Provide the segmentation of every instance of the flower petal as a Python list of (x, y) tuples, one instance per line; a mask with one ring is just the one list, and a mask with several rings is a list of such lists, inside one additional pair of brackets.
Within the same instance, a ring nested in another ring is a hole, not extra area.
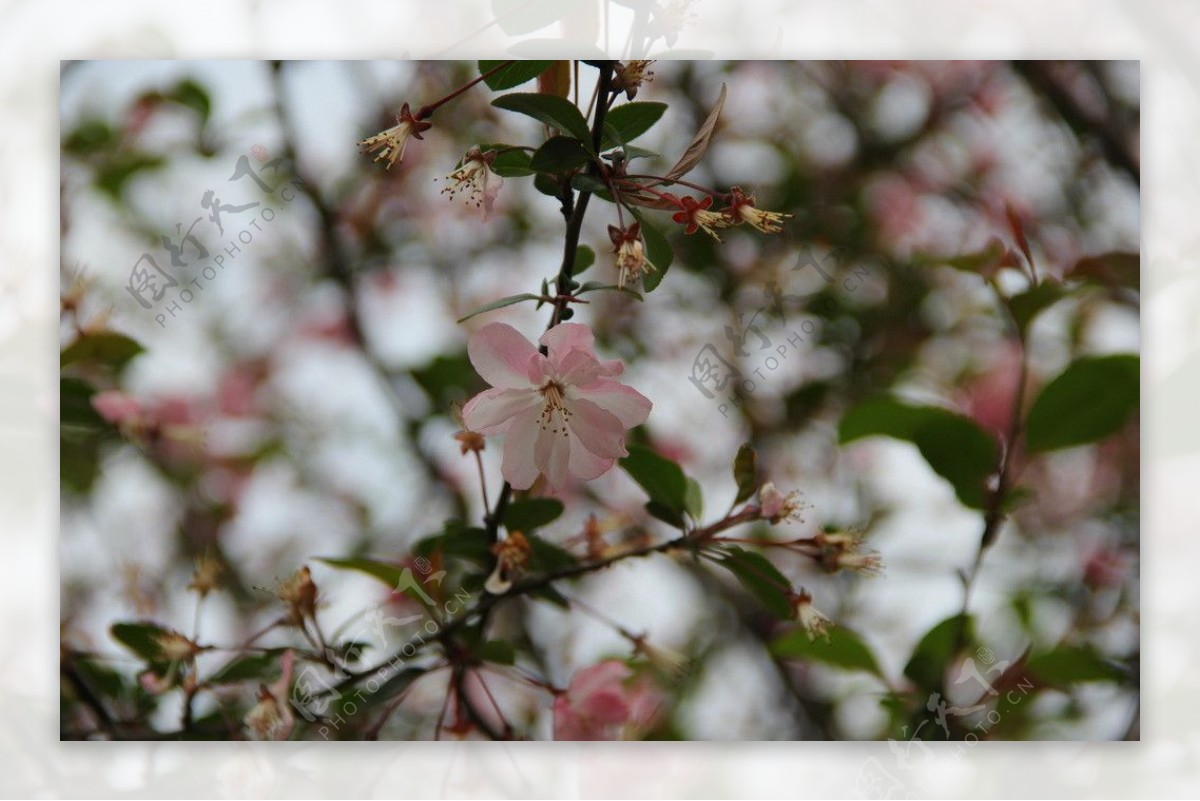
[(592, 480), (611, 470), (615, 465), (615, 459), (599, 456), (586, 449), (575, 434), (571, 434), (570, 441), (569, 468), (571, 475), (583, 480)]
[(471, 361), (478, 373), (493, 387), (506, 388), (528, 388), (531, 384), (529, 377), (531, 360), (540, 355), (534, 345), (511, 326), (503, 323), (492, 323), (476, 331), (470, 338), (468, 344), (468, 353)]
[(564, 399), (564, 406), (570, 413), (567, 425), (571, 432), (591, 453), (604, 458), (614, 458), (628, 455), (624, 445), (624, 435), (625, 427), (619, 418), (601, 408), (596, 404), (583, 398), (569, 399)]
[(516, 489), (529, 489), (537, 479), (539, 471), (534, 459), (535, 444), (540, 431), (540, 414), (534, 407), (526, 413), (517, 415), (506, 432), (501, 469), (503, 477)]
[(556, 490), (564, 489), (569, 485), (570, 437), (560, 433), (553, 433), (547, 429), (542, 429), (537, 437), (534, 450), (534, 459), (538, 469)]
[(497, 433), (504, 429), (509, 420), (525, 411), (536, 408), (541, 399), (537, 390), (494, 388), (482, 392), (467, 402), (462, 411), (463, 423), (467, 429), (483, 434)]
[(612, 379), (599, 379), (591, 384), (578, 387), (567, 387), (567, 399), (585, 399), (601, 409), (616, 417), (626, 429), (645, 423), (653, 406), (651, 401), (631, 387)]
[(562, 323), (552, 328), (541, 336), (539, 343), (547, 347), (552, 361), (559, 364), (571, 350), (583, 350), (594, 355), (594, 336), (589, 326), (578, 323)]

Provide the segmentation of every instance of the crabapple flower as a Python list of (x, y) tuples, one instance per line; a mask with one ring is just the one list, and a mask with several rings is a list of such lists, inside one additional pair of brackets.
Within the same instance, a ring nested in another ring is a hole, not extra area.
[(469, 400), (462, 410), (463, 424), (473, 432), (505, 435), (501, 473), (515, 489), (529, 489), (541, 474), (556, 489), (567, 487), (571, 478), (591, 480), (611, 470), (617, 459), (628, 454), (624, 445), (625, 431), (646, 421), (653, 404), (636, 390), (615, 380), (625, 369), (620, 361), (599, 361), (594, 351), (594, 335), (588, 326), (576, 323), (559, 324), (542, 335), (538, 342), (548, 350), (545, 355), (510, 325), (494, 322), (474, 332), (468, 343), (468, 354), (477, 371), (492, 387)]
[(637, 280), (643, 272), (655, 271), (657, 268), (646, 258), (645, 247), (640, 234), (640, 223), (634, 223), (627, 230), (609, 225), (608, 230), (610, 238), (614, 245), (614, 250), (618, 272), (618, 287), (623, 288), (629, 279)]
[(722, 211), (731, 221), (732, 225), (746, 223), (763, 233), (771, 234), (781, 232), (784, 220), (793, 216), (786, 213), (767, 211), (756, 208), (754, 197), (745, 194), (739, 187), (732, 187), (730, 195), (730, 205)]
[(408, 103), (404, 103), (397, 117), (397, 125), (359, 142), (365, 153), (377, 153), (375, 162), (384, 161), (387, 170), (397, 162), (402, 162), (405, 149), (410, 138), (423, 139), (422, 132), (430, 128), (432, 124), (426, 121), (415, 118), (412, 114)]
[(734, 224), (733, 220), (724, 213), (709, 211), (713, 201), (712, 196), (707, 196), (700, 202), (689, 196), (678, 198), (668, 195), (682, 210), (672, 216), (674, 222), (685, 225), (685, 234), (695, 233), (698, 229), (702, 229), (708, 234), (719, 241), (716, 230), (729, 227)]
[(649, 682), (635, 678), (632, 669), (619, 660), (608, 660), (575, 672), (566, 692), (556, 698), (553, 705), (554, 738), (559, 741), (636, 739), (654, 727), (663, 710), (663, 699)]

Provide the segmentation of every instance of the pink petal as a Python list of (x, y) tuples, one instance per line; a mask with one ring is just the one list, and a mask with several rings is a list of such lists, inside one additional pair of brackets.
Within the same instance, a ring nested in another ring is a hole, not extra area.
[(493, 388), (482, 392), (467, 402), (462, 411), (463, 424), (470, 430), (483, 434), (497, 433), (504, 429), (509, 420), (525, 411), (535, 408), (541, 401), (540, 395), (535, 391), (527, 388), (520, 389)]
[(622, 724), (628, 720), (630, 713), (630, 706), (624, 696), (624, 692), (619, 684), (590, 695), (576, 706), (577, 712), (592, 722), (603, 724)]
[(600, 378), (604, 374), (602, 365), (596, 360), (593, 354), (583, 350), (571, 350), (564, 356), (558, 366), (557, 375), (559, 382), (565, 385), (584, 385), (592, 383)]
[(582, 387), (568, 387), (566, 395), (570, 399), (585, 399), (618, 419), (625, 428), (630, 428), (645, 422), (648, 417), (653, 405), (646, 397), (632, 388), (613, 379), (601, 379)]
[(564, 400), (565, 407), (570, 413), (568, 428), (588, 450), (599, 457), (614, 458), (627, 455), (623, 440), (625, 428), (619, 419), (589, 400), (583, 398)]
[(137, 399), (117, 390), (107, 390), (96, 394), (91, 399), (91, 404), (101, 417), (111, 424), (118, 425), (127, 420), (131, 420), (141, 415), (142, 411), (141, 405)]
[(468, 352), (470, 359), (477, 371), (491, 386), (502, 388), (528, 388), (532, 385), (529, 378), (531, 361), (540, 355), (532, 343), (511, 326), (503, 323), (492, 323), (476, 331), (469, 339)]
[(517, 415), (506, 432), (501, 470), (503, 476), (514, 488), (523, 490), (531, 487), (539, 475), (539, 471), (534, 459), (535, 442), (540, 432), (540, 415), (536, 407), (525, 414)]
[(582, 480), (592, 480), (606, 473), (614, 467), (616, 462), (615, 458), (605, 458), (592, 453), (579, 442), (578, 438), (572, 435), (569, 459), (569, 470), (570, 474)]
[(582, 350), (592, 354), (594, 347), (594, 335), (588, 326), (577, 323), (563, 323), (549, 330), (539, 339), (539, 343), (547, 347), (552, 361), (558, 363), (572, 350)]
[(619, 684), (632, 674), (631, 670), (624, 662), (609, 659), (578, 671), (573, 676), (570, 683), (569, 691), (572, 698), (581, 698), (614, 684)]
[(534, 458), (538, 468), (556, 490), (565, 489), (569, 484), (570, 437), (559, 433), (552, 433), (549, 429), (540, 430), (535, 443)]

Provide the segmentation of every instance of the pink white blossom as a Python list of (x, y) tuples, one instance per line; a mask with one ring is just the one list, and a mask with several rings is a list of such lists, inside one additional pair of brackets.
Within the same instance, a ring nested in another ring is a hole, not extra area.
[(626, 455), (624, 431), (646, 421), (653, 404), (634, 389), (615, 380), (624, 370), (620, 361), (599, 361), (594, 351), (594, 335), (587, 325), (564, 322), (544, 333), (538, 342), (548, 350), (545, 355), (510, 325), (495, 322), (480, 329), (469, 339), (468, 354), (477, 371), (493, 387), (472, 398), (462, 409), (463, 422), (468, 429), (486, 435), (503, 433), (505, 437), (501, 473), (515, 489), (529, 489), (541, 474), (557, 490), (568, 486), (571, 479), (592, 480), (612, 469), (617, 459)]
[(567, 691), (556, 698), (553, 707), (555, 740), (603, 740), (634, 739), (643, 735), (655, 726), (662, 712), (664, 702), (660, 694), (649, 681), (635, 677), (632, 669), (619, 660), (608, 660), (575, 672)]

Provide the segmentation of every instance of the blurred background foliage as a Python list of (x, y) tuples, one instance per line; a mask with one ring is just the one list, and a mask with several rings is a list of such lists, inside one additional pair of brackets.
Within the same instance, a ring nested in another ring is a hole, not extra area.
[[(729, 464), (743, 441), (756, 448), (760, 476), (805, 493), (806, 521), (743, 535), (772, 540), (852, 527), (882, 553), (887, 574), (866, 581), (826, 575), (792, 554), (762, 551), (836, 623), (829, 641), (810, 642), (725, 572), (653, 555), (564, 585), (579, 604), (536, 598), (512, 603), (488, 636), (515, 645), (517, 666), (564, 687), (573, 671), (606, 656), (631, 657), (622, 627), (678, 658), (668, 718), (653, 736), (693, 738), (1137, 738), (1139, 469), (1138, 430), (1139, 266), (1138, 65), (1118, 62), (660, 62), (636, 99), (667, 103), (667, 114), (636, 143), (656, 153), (629, 168), (661, 175), (684, 149), (725, 83), (729, 95), (710, 149), (688, 180), (753, 192), (760, 207), (794, 215), (779, 236), (732, 228), (720, 243), (646, 212), (675, 252), (668, 276), (645, 300), (599, 291), (577, 313), (656, 408), (634, 438), (680, 465), (701, 486), (710, 519), (736, 497)], [(62, 79), (62, 736), (246, 736), (242, 721), (261, 683), (275, 680), (287, 632), (274, 630), (238, 663), (228, 651), (280, 616), (276, 586), (307, 563), (321, 592), (320, 617), (341, 642), (374, 609), (400, 617), (412, 600), (315, 559), (365, 557), (403, 565), (423, 538), (483, 519), (473, 462), (458, 453), (456, 407), (484, 386), (465, 357), (468, 332), (499, 318), (534, 336), (546, 316), (528, 303), (453, 322), (501, 296), (534, 291), (557, 272), (563, 230), (558, 205), (522, 177), (505, 179), (491, 217), (442, 193), (446, 176), (472, 144), (541, 142), (542, 126), (489, 105), (496, 94), (480, 86), (437, 111), (433, 126), (390, 171), (355, 153), (355, 142), (393, 124), (400, 104), (430, 102), (478, 74), (476, 63), (95, 63), (64, 64)], [(640, 543), (663, 533), (631, 478), (617, 470), (564, 499), (567, 511), (539, 534), (560, 548), (575, 547), (591, 513), (613, 542)], [(137, 675), (156, 665), (136, 621), (188, 632), (228, 650), (200, 656), (223, 671), (181, 721), (181, 693), (156, 694)], [(396, 715), (387, 692), (336, 736), (363, 736), (430, 737), (447, 688), (432, 681), (414, 688)], [(530, 736), (547, 736), (546, 696), (502, 680), (490, 687)], [(581, 241), (597, 254), (587, 279), (616, 282), (605, 226), (616, 222), (611, 204), (592, 205)], [(144, 253), (180, 280), (147, 310), (127, 287)], [(720, 390), (691, 380), (703, 349), (743, 376)], [(1006, 492), (996, 493), (994, 464), (1010, 436), (1016, 396), (1025, 435), (1011, 452)], [(197, 558), (220, 564), (220, 587), (198, 607), (193, 574)], [(227, 254), (213, 275), (172, 263), (169, 241), (181, 254)], [(387, 644), (367, 636), (354, 654), (374, 664)], [(209, 217), (208, 190), (228, 208), (220, 232)], [(98, 395), (134, 408), (116, 425)], [(583, 66), (579, 93), (585, 106), (595, 70)], [(498, 449), (490, 446), (484, 463), (498, 484)]]

